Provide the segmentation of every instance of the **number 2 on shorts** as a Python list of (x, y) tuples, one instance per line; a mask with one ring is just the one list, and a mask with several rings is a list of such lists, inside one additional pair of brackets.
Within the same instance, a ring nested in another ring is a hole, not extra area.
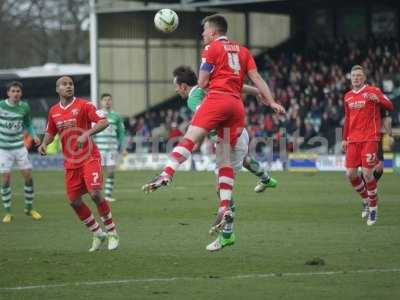
[(366, 156), (366, 160), (368, 164), (371, 164), (375, 162), (376, 160), (376, 153), (367, 153)]

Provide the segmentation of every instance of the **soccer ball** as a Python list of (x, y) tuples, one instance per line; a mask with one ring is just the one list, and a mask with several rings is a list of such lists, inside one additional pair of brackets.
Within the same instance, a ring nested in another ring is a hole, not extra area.
[(179, 22), (178, 14), (177, 16), (176, 12), (170, 9), (161, 9), (155, 14), (154, 21), (156, 28), (161, 31), (165, 33), (169, 33), (173, 32), (178, 26)]

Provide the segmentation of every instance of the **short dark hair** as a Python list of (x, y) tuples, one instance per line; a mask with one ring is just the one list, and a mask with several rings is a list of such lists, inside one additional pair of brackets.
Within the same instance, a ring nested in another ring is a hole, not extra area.
[(102, 94), (100, 99), (102, 99), (106, 97), (111, 97), (113, 96), (109, 93), (104, 93)]
[(56, 87), (57, 89), (59, 85), (61, 80), (65, 78), (69, 78), (73, 83), (74, 85), (74, 80), (71, 76), (65, 75), (64, 75), (60, 77), (56, 80)]
[(218, 14), (214, 14), (206, 17), (202, 20), (202, 25), (205, 26), (203, 25), (207, 22), (211, 25), (216, 28), (217, 31), (221, 34), (226, 34), (228, 30), (228, 25), (227, 20), (223, 16)]
[(185, 83), (189, 86), (195, 86), (197, 83), (197, 76), (193, 70), (188, 66), (179, 66), (173, 71), (173, 75), (175, 79), (177, 84), (180, 84)]
[(7, 92), (13, 87), (17, 87), (21, 89), (22, 91), (23, 85), (21, 82), (17, 81), (13, 81), (9, 83), (6, 86)]

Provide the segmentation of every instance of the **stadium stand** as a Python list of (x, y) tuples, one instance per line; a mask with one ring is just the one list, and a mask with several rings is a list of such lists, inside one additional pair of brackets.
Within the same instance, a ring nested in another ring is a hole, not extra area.
[[(342, 96), (349, 87), (349, 77), (348, 72), (353, 64), (363, 64), (369, 72), (368, 78), (369, 82), (380, 87), (395, 103), (397, 107), (400, 99), (400, 52), (398, 40), (388, 37), (371, 37), (365, 40), (355, 41), (349, 41), (345, 39), (316, 40), (302, 50), (298, 48), (288, 48), (279, 53), (275, 51), (270, 51), (260, 54), (257, 58), (258, 66), (276, 97), (287, 109), (287, 116), (279, 116), (272, 114), (270, 110), (258, 103), (255, 99), (248, 97), (246, 104), (247, 121), (248, 129), (252, 137), (273, 137), (275, 145), (279, 144), (279, 139), (286, 136), (290, 150), (300, 145), (300, 150), (312, 147), (308, 142), (315, 136), (322, 136), (327, 138), (330, 151), (334, 150), (336, 129), (342, 126), (344, 113)], [(151, 137), (159, 137), (161, 141), (166, 141), (170, 138), (179, 136), (183, 132), (190, 120), (190, 114), (182, 101), (177, 101), (174, 108), (153, 110), (142, 115), (126, 119), (127, 132), (132, 137), (136, 137), (137, 141)], [(394, 128), (400, 124), (400, 115), (397, 110), (392, 116)], [(144, 142), (144, 151), (149, 150)]]

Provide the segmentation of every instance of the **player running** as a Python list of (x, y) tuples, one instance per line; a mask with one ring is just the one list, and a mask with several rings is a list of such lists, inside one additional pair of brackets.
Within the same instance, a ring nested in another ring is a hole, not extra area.
[(125, 147), (125, 130), (122, 118), (117, 113), (112, 110), (112, 98), (111, 94), (105, 93), (101, 97), (101, 110), (108, 119), (109, 126), (104, 130), (98, 133), (94, 136), (94, 140), (101, 154), (101, 164), (106, 174), (106, 179), (104, 191), (105, 195), (105, 200), (109, 202), (113, 202), (117, 199), (112, 198), (112, 194), (114, 186), (114, 172), (117, 162), (120, 153), (125, 155), (127, 153)]
[[(356, 65), (351, 68), (351, 80), (352, 90), (348, 91), (344, 96), (345, 120), (343, 131), (343, 147), (346, 153), (346, 173), (353, 187), (361, 195), (363, 207), (362, 212), (362, 217), (368, 217), (367, 221), (367, 225), (372, 225), (376, 223), (377, 219), (377, 203), (378, 199), (377, 190), (377, 181), (374, 177), (373, 173), (378, 160), (378, 144), (380, 139), (381, 117), (381, 109), (392, 111), (394, 107), (391, 101), (383, 94), (379, 88), (365, 84), (366, 79), (366, 75), (362, 66)], [(362, 173), (365, 184), (358, 172), (358, 167), (362, 167)]]
[[(239, 140), (236, 146), (233, 150), (236, 154), (232, 153), (231, 155), (232, 163), (235, 173), (241, 170), (242, 166), (258, 177), (259, 181), (254, 189), (258, 193), (262, 192), (267, 188), (274, 188), (277, 186), (277, 182), (274, 178), (270, 177), (267, 171), (262, 169), (258, 161), (251, 157), (248, 153), (249, 136), (247, 131), (244, 127), (242, 134), (239, 136)], [(194, 114), (206, 95), (205, 91), (197, 86), (197, 76), (191, 68), (187, 66), (181, 66), (176, 68), (173, 72), (175, 88), (176, 92), (184, 99), (187, 99), (187, 107), (191, 110)], [(244, 85), (242, 92), (258, 97), (259, 95), (258, 90), (253, 87), (246, 85)], [(238, 145), (248, 145), (243, 147), (238, 147)]]
[(13, 218), (11, 211), (12, 197), (12, 193), (10, 184), (11, 178), (11, 171), (14, 161), (20, 170), (25, 182), (24, 186), (25, 204), (24, 212), (35, 220), (39, 220), (43, 217), (37, 211), (33, 209), (34, 192), (34, 188), (32, 176), (32, 166), (28, 157), (28, 152), (24, 144), (23, 137), (25, 129), (30, 134), (34, 141), (35, 145), (39, 145), (40, 141), (35, 132), (32, 125), (30, 113), (30, 109), (28, 103), (21, 101), (22, 93), (22, 83), (15, 81), (7, 85), (7, 99), (0, 101), (0, 171), (2, 179), (1, 193), (3, 203), (6, 213), (3, 219), (3, 223), (11, 223)]
[[(116, 250), (120, 242), (117, 234), (116, 227), (112, 219), (111, 209), (101, 194), (103, 180), (100, 160), (101, 160), (100, 154), (94, 142), (92, 141), (91, 136), (103, 130), (108, 126), (108, 122), (101, 111), (96, 111), (95, 106), (88, 101), (74, 96), (74, 84), (72, 78), (64, 76), (57, 80), (56, 85), (56, 91), (59, 96), (60, 102), (52, 106), (49, 112), (47, 126), (44, 138), (38, 150), (40, 154), (46, 155), (47, 146), (53, 139), (56, 134), (60, 134), (64, 158), (65, 178), (66, 191), (70, 204), (80, 219), (93, 234), (93, 240), (92, 247), (88, 250), (91, 252), (98, 250), (108, 236), (108, 250)], [(88, 206), (82, 201), (82, 196), (88, 192), (91, 198), (97, 206), (97, 210), (106, 229), (108, 234), (105, 233), (97, 222)], [(92, 128), (92, 123), (96, 123), (93, 127)]]
[(145, 192), (153, 192), (162, 186), (170, 184), (171, 180), (180, 164), (184, 162), (191, 154), (195, 145), (200, 143), (212, 129), (217, 129), (218, 141), (216, 147), (216, 154), (220, 159), (218, 169), (218, 185), (220, 202), (216, 220), (212, 228), (222, 229), (217, 239), (205, 248), (210, 251), (215, 251), (234, 243), (235, 239), (233, 232), (233, 214), (230, 208), (234, 181), (234, 173), (229, 155), (231, 148), (236, 146), (238, 138), (242, 133), (245, 123), (244, 119), (245, 115), (241, 93), (245, 76), (247, 75), (259, 91), (263, 102), (277, 112), (284, 112), (284, 108), (275, 102), (267, 85), (258, 73), (255, 62), (248, 49), (233, 41), (229, 40), (226, 36), (228, 25), (224, 17), (219, 15), (213, 15), (203, 19), (203, 38), (205, 46), (202, 56), (202, 63), (200, 69), (198, 83), (200, 88), (208, 88), (207, 95), (193, 117), (190, 125), (183, 138), (173, 150), (170, 155), (170, 159), (161, 174), (142, 187)]

